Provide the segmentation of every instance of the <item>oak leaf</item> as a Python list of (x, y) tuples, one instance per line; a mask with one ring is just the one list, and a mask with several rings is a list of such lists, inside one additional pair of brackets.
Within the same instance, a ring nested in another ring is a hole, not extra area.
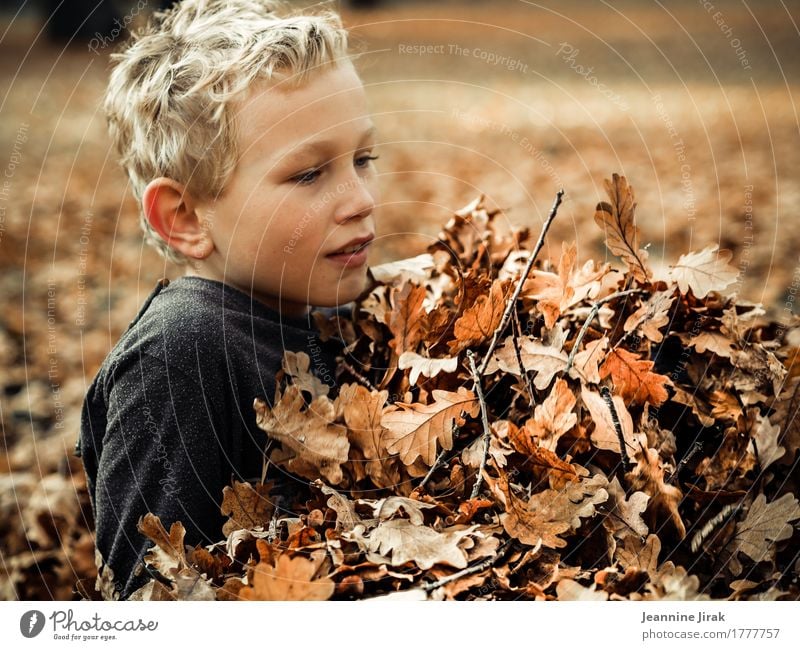
[(172, 522), (168, 535), (158, 516), (149, 512), (139, 519), (137, 527), (140, 532), (154, 542), (155, 546), (150, 548), (144, 559), (146, 563), (152, 566), (165, 577), (171, 578), (173, 570), (178, 571), (187, 566), (187, 562), (184, 545), (185, 528), (181, 522)]
[[(773, 559), (775, 543), (788, 539), (793, 535), (794, 527), (790, 522), (800, 519), (800, 506), (797, 499), (792, 494), (787, 493), (768, 504), (764, 494), (760, 492), (749, 508), (746, 518), (737, 524), (732, 550), (734, 561), (738, 552), (742, 552), (756, 562)], [(738, 559), (734, 564), (734, 575), (738, 575), (737, 567)]]
[(663, 335), (660, 330), (669, 323), (669, 311), (675, 299), (670, 289), (653, 294), (648, 301), (644, 303), (626, 319), (623, 328), (625, 332), (631, 332), (638, 329), (649, 340), (657, 343), (663, 341)]
[[(591, 441), (599, 449), (604, 449), (621, 453), (619, 438), (614, 425), (610, 411), (603, 397), (598, 393), (583, 387), (581, 391), (581, 398), (595, 424), (594, 429), (591, 434)], [(612, 398), (626, 445), (626, 451), (629, 455), (638, 447), (637, 443), (643, 434), (635, 434), (631, 415), (620, 396), (614, 394)]]
[(676, 264), (671, 267), (670, 276), (678, 285), (680, 292), (685, 295), (691, 289), (696, 298), (703, 298), (713, 291), (721, 291), (736, 280), (738, 274), (736, 270), (728, 264), (732, 257), (732, 252), (726, 249), (718, 250), (718, 245), (714, 244), (708, 246), (699, 252), (694, 252), (682, 255)]
[(282, 361), (282, 367), (285, 373), (292, 379), (292, 383), (302, 390), (308, 392), (312, 398), (328, 395), (330, 387), (316, 376), (310, 372), (310, 358), (305, 352), (296, 352), (285, 350)]
[(324, 551), (320, 554), (313, 552), (310, 559), (300, 556), (291, 557), (286, 553), (279, 555), (276, 567), (262, 561), (253, 568), (252, 586), (246, 586), (237, 593), (240, 600), (282, 601), (321, 601), (329, 599), (334, 593), (335, 583), (327, 577), (318, 578), (316, 575), (325, 559)]
[(255, 485), (234, 480), (233, 487), (225, 486), (223, 490), (223, 500), (221, 506), (221, 513), (230, 518), (223, 526), (222, 533), (226, 537), (235, 530), (244, 528), (248, 529), (268, 525), (275, 506), (269, 498), (272, 483), (265, 484), (259, 483)]
[(424, 313), (423, 304), (426, 294), (425, 287), (416, 285), (407, 281), (400, 289), (393, 288), (391, 294), (392, 311), (388, 315), (388, 326), (393, 336), (388, 345), (393, 348), (398, 358), (404, 351), (414, 351), (416, 347), (422, 338), (422, 320), (419, 316)]
[(647, 262), (647, 251), (639, 249), (639, 231), (635, 223), (634, 213), (636, 205), (632, 186), (629, 186), (625, 177), (614, 173), (611, 180), (605, 179), (605, 185), (610, 201), (598, 203), (594, 217), (595, 221), (606, 233), (606, 244), (610, 250), (624, 261), (637, 281), (647, 284), (652, 274)]
[(393, 566), (399, 566), (413, 561), (421, 570), (429, 569), (436, 564), (442, 564), (461, 569), (467, 566), (467, 554), (463, 547), (463, 539), (474, 533), (478, 526), (474, 525), (469, 527), (457, 526), (446, 528), (440, 532), (426, 526), (416, 524), (406, 519), (392, 519), (382, 522), (367, 535), (363, 526), (357, 526), (347, 538), (357, 542), (377, 564), (387, 562)]
[(455, 354), (467, 348), (479, 345), (492, 338), (496, 329), (500, 324), (506, 305), (506, 290), (509, 283), (498, 279), (492, 283), (489, 294), (479, 296), (472, 305), (466, 307), (460, 317), (455, 321), (454, 328), (455, 339), (448, 344), (451, 354)]
[[(340, 483), (343, 478), (341, 465), (348, 460), (349, 443), (346, 427), (334, 422), (336, 415), (334, 405), (326, 396), (316, 397), (305, 410), (305, 403), (298, 387), (290, 384), (282, 394), (276, 389), (275, 405), (270, 409), (264, 401), (257, 399), (253, 402), (257, 417), (257, 425), (270, 436), (282, 444), (289, 457), (285, 462), (289, 471), (296, 471), (313, 480), (320, 474), (334, 484)], [(315, 470), (317, 475), (307, 476), (310, 470)]]
[(517, 435), (532, 438), (540, 446), (555, 453), (559, 438), (573, 428), (577, 423), (577, 415), (573, 412), (577, 399), (565, 380), (558, 378), (555, 383), (548, 397), (540, 404), (536, 406), (533, 417), (527, 420), (523, 428)]
[(640, 447), (634, 456), (636, 464), (634, 468), (626, 474), (631, 490), (641, 490), (651, 497), (649, 511), (651, 515), (650, 528), (654, 530), (658, 529), (656, 519), (658, 515), (665, 514), (673, 523), (681, 539), (686, 536), (686, 529), (679, 512), (679, 507), (683, 494), (679, 488), (666, 482), (664, 470), (658, 452), (654, 449)]
[[(559, 347), (550, 346), (530, 337), (522, 337), (519, 341), (520, 353), (524, 370), (536, 372), (533, 384), (538, 390), (545, 390), (550, 384), (554, 376), (565, 369), (568, 361), (568, 355)], [(486, 370), (487, 376), (501, 370), (521, 377), (521, 373), (514, 346), (513, 337), (509, 335), (495, 351), (488, 364)]]
[(460, 386), (457, 392), (436, 389), (432, 393), (434, 402), (428, 405), (398, 402), (384, 410), (381, 423), (387, 430), (386, 438), (387, 448), (391, 453), (398, 453), (403, 463), (410, 466), (419, 456), (429, 466), (433, 464), (436, 457), (437, 442), (445, 450), (451, 449), (453, 444), (452, 431), (453, 423), (460, 426), (464, 421), (462, 411), (472, 417), (478, 416), (479, 408), (478, 400), (472, 392)]
[(640, 359), (639, 356), (621, 348), (617, 348), (608, 354), (605, 361), (600, 369), (600, 378), (611, 376), (616, 391), (626, 402), (641, 403), (649, 402), (657, 407), (669, 397), (664, 384), (669, 380), (666, 376), (651, 372), (655, 362)]
[(562, 245), (562, 254), (558, 266), (558, 274), (536, 270), (531, 272), (530, 277), (523, 285), (521, 295), (536, 300), (536, 306), (543, 315), (545, 320), (545, 325), (548, 329), (553, 327), (559, 316), (570, 304), (575, 291), (570, 282), (570, 278), (577, 256), (577, 248), (575, 243), (568, 247), (565, 241)]
[(400, 355), (398, 362), (398, 366), (401, 370), (410, 369), (409, 381), (412, 386), (416, 384), (420, 375), (430, 378), (437, 376), (440, 372), (451, 373), (455, 372), (458, 366), (458, 357), (434, 358), (424, 357), (414, 352), (407, 351)]

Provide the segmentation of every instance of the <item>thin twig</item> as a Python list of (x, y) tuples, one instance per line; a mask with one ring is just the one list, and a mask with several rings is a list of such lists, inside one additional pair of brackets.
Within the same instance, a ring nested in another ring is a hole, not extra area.
[(512, 311), (515, 309), (516, 303), (525, 281), (543, 245), (546, 234), (556, 215), (564, 194), (564, 190), (560, 189), (557, 193), (555, 200), (550, 213), (542, 228), (539, 238), (518, 281), (516, 288), (511, 299), (507, 304), (500, 323), (494, 333), (488, 350), (480, 366), (479, 376), (483, 375), (489, 363), (491, 356), (499, 341), (500, 337), (508, 325)]
[(678, 476), (680, 472), (691, 459), (702, 447), (702, 442), (698, 441), (695, 441), (692, 446), (681, 459), (676, 467), (675, 471), (670, 476), (666, 483), (668, 484), (672, 484)]
[(437, 457), (435, 461), (419, 485), (420, 488), (424, 487), (440, 464), (446, 454), (447, 450), (443, 449)]
[(631, 290), (619, 291), (595, 302), (592, 306), (589, 315), (583, 325), (576, 339), (569, 356), (567, 362), (564, 372), (565, 375), (569, 373), (581, 343), (586, 334), (591, 323), (599, 311), (600, 307), (613, 300), (620, 297), (631, 294), (641, 292), (640, 288)]
[(489, 451), (491, 430), (488, 422), (487, 409), (481, 383), (480, 376), (476, 368), (474, 356), (472, 350), (467, 350), (467, 355), (477, 394), (479, 399), (483, 429), (483, 452), (475, 483), (470, 498), (475, 499), (479, 493), (483, 477), (483, 471), (486, 464)]
[(341, 364), (358, 382), (373, 392), (379, 390), (363, 375), (354, 369), (351, 364), (344, 359)]
[(611, 417), (619, 442), (623, 467), (625, 471), (629, 470), (631, 465), (626, 448), (626, 443), (619, 419), (610, 391), (607, 386), (603, 386), (600, 391), (610, 411)]
[(513, 321), (514, 333), (513, 340), (515, 352), (521, 375), (523, 379), (529, 398), (530, 406), (532, 410), (535, 403), (535, 401), (533, 390), (528, 373), (525, 369), (522, 361), (521, 352), (519, 346), (519, 340), (521, 337), (521, 326), (516, 309), (513, 312)]
[(495, 556), (486, 559), (476, 564), (444, 577), (432, 583), (421, 586), (425, 592), (429, 593), (451, 582), (471, 574), (478, 573), (496, 564), (505, 554), (514, 542), (514, 538), (510, 538), (499, 548)]

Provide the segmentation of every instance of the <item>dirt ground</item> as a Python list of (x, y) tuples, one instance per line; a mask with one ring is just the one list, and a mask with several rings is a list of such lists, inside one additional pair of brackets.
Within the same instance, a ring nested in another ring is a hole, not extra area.
[[(514, 222), (538, 230), (560, 186), (567, 196), (545, 248), (554, 257), (564, 241), (577, 241), (579, 261), (608, 257), (593, 217), (595, 203), (603, 198), (603, 179), (619, 171), (636, 187), (639, 224), (654, 264), (671, 264), (683, 253), (715, 243), (732, 250), (741, 275), (734, 290), (777, 315), (800, 285), (800, 125), (798, 121), (800, 14), (794, 3), (673, 2), (506, 2), (389, 3), (371, 11), (344, 10), (378, 129), (382, 190), (375, 263), (420, 253), (452, 213), (482, 192)], [(77, 435), (81, 400), (95, 372), (158, 278), (180, 274), (142, 242), (135, 203), (112, 153), (99, 107), (108, 72), (108, 48), (90, 52), (85, 44), (57, 45), (38, 38), (36, 21), (7, 19), (0, 27), (0, 167), (0, 278), (4, 307), (0, 315), (0, 404), (3, 446), (0, 455), (0, 555), (6, 575), (0, 597), (71, 597), (61, 578), (87, 575), (93, 570), (87, 538), (78, 534), (67, 543), (39, 520), (42, 509), (54, 507), (46, 495), (72, 489), (74, 514), (86, 513), (86, 501), (77, 497), (81, 465), (68, 457)], [(60, 578), (42, 578), (20, 595), (20, 576), (32, 574), (35, 554), (47, 553)], [(43, 488), (38, 479), (56, 472), (62, 482)]]

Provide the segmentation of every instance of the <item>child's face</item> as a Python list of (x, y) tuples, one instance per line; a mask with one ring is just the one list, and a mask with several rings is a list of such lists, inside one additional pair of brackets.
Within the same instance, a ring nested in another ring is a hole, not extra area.
[(194, 270), (233, 285), (286, 314), (305, 314), (308, 305), (334, 306), (352, 301), (367, 287), (366, 248), (355, 254), (340, 252), (371, 241), (375, 232), (373, 211), (379, 200), (376, 171), (370, 157), (374, 152), (373, 124), (369, 114), (363, 86), (352, 65), (348, 63), (314, 75), (298, 90), (259, 85), (236, 110), (240, 159), (224, 197), (198, 206), (198, 214), (205, 219), (215, 248)]

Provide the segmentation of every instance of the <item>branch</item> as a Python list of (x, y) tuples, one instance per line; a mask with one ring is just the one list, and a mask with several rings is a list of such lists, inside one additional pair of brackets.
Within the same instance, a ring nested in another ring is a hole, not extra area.
[(623, 296), (641, 292), (640, 288), (631, 290), (619, 291), (597, 301), (593, 304), (589, 314), (576, 339), (568, 358), (567, 364), (563, 372), (566, 376), (571, 369), (576, 355), (583, 339), (591, 323), (599, 311), (601, 306), (615, 299)]
[(488, 422), (487, 409), (481, 383), (480, 376), (475, 365), (474, 355), (471, 350), (467, 350), (467, 355), (477, 394), (479, 399), (483, 428), (483, 451), (482, 458), (470, 499), (474, 499), (478, 496), (483, 478), (483, 472), (488, 458), (491, 431)]
[(513, 295), (511, 299), (507, 304), (500, 323), (494, 333), (488, 350), (482, 361), (478, 375), (482, 376), (486, 369), (492, 354), (498, 343), (499, 339), (509, 322), (511, 314), (515, 307), (524, 283), (543, 245), (545, 237), (556, 215), (565, 191), (561, 188), (558, 192), (550, 213), (542, 228), (539, 238), (529, 259), (520, 277)]
[(513, 543), (515, 539), (509, 538), (498, 550), (495, 556), (484, 560), (474, 565), (452, 574), (444, 577), (432, 583), (422, 586), (422, 588), (427, 594), (442, 586), (465, 576), (480, 572), (496, 564), (505, 554)]
[(607, 386), (603, 386), (600, 392), (608, 407), (611, 414), (611, 418), (616, 431), (620, 446), (623, 468), (626, 472), (630, 470), (631, 465), (626, 448), (626, 443), (617, 412), (612, 399), (611, 393)]

